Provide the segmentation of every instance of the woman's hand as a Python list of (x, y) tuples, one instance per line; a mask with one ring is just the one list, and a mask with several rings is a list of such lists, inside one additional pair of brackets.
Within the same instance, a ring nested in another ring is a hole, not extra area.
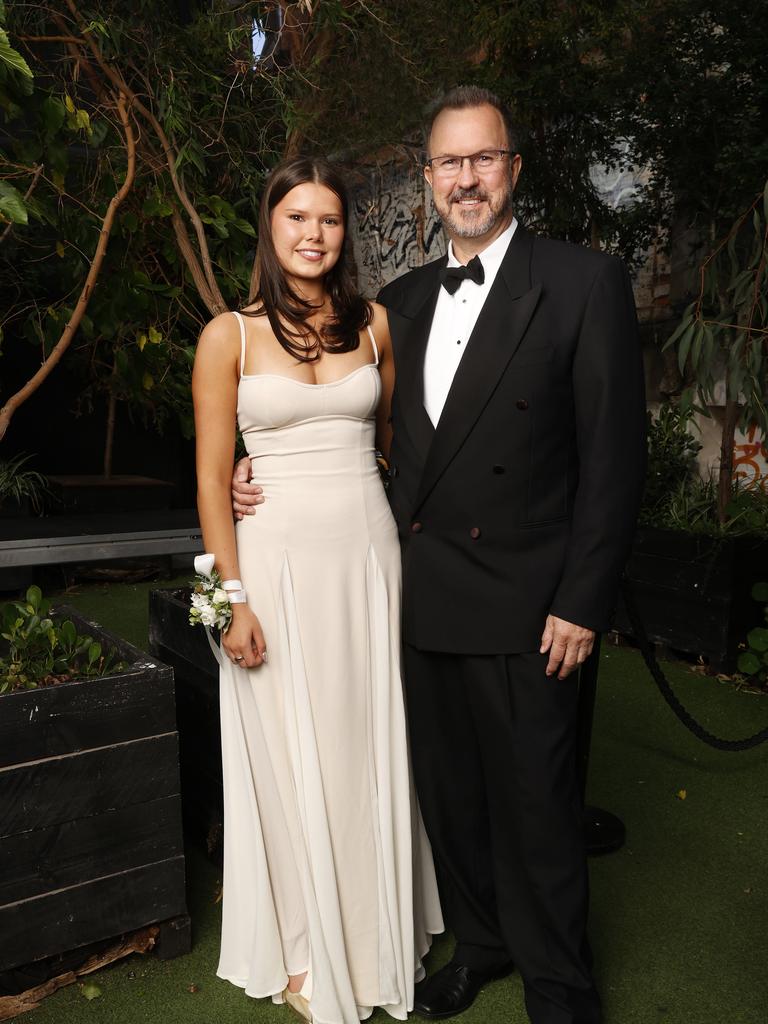
[(228, 657), (239, 667), (258, 667), (267, 660), (266, 644), (261, 626), (257, 617), (246, 604), (232, 604), (232, 618), (228, 628), (222, 635), (222, 647)]

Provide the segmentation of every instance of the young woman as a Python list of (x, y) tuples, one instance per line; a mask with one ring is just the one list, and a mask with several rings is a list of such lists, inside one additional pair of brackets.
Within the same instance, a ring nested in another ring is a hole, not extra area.
[[(232, 623), (222, 638), (221, 719), (225, 798), (224, 907), (219, 975), (244, 988), (249, 995), (288, 1002), (306, 1019), (325, 1024), (356, 1024), (380, 1005), (396, 1019), (406, 1019), (430, 934), (443, 930), (430, 852), (414, 799), (409, 770), (399, 661), (400, 559), (396, 530), (376, 466), (375, 449), (388, 450), (387, 417), (393, 382), (393, 366), (385, 310), (364, 300), (352, 286), (345, 255), (347, 203), (339, 173), (323, 161), (300, 158), (280, 165), (269, 178), (260, 212), (256, 295), (241, 313), (219, 315), (201, 333), (193, 376), (197, 445), (198, 505), (204, 541), (223, 580), (241, 580), (246, 600), (232, 604)], [(255, 514), (233, 525), (230, 496), (236, 418), (257, 479), (268, 499)]]

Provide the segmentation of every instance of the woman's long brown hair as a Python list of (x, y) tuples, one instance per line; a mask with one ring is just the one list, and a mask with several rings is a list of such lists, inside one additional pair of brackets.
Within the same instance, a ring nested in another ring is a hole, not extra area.
[[(258, 310), (243, 313), (250, 316), (266, 316), (275, 335), (282, 347), (299, 361), (312, 362), (318, 360), (323, 351), (340, 353), (357, 349), (360, 333), (372, 320), (372, 309), (355, 287), (349, 270), (346, 238), (349, 205), (344, 184), (338, 171), (324, 159), (300, 157), (279, 164), (270, 174), (261, 203), (255, 275), (256, 291), (246, 305), (258, 304)], [(307, 321), (317, 307), (296, 293), (289, 283), (275, 251), (272, 235), (271, 217), (275, 206), (296, 186), (309, 182), (323, 185), (337, 195), (341, 203), (345, 233), (345, 242), (337, 262), (324, 278), (324, 286), (334, 314), (318, 331)]]

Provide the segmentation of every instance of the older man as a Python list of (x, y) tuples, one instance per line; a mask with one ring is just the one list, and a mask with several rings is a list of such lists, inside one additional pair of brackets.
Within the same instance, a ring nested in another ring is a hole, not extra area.
[(586, 934), (588, 889), (574, 753), (577, 691), (572, 671), (590, 655), (596, 633), (608, 627), (636, 516), (643, 476), (645, 411), (641, 360), (630, 279), (619, 259), (528, 233), (513, 215), (513, 194), (522, 163), (509, 113), (492, 93), (464, 86), (442, 97), (430, 120), (425, 175), (450, 242), (448, 256), (409, 272), (384, 288), (379, 298), (388, 310), (396, 367), (390, 495), (402, 542), (404, 661), (412, 756), (420, 803), (441, 878), (445, 909), (457, 943), (453, 959), (418, 988), (415, 1011), (428, 1018), (450, 1017), (469, 1007), (484, 983), (517, 967), (523, 979), (527, 1010), (533, 1024), (596, 1024), (602, 1019)]

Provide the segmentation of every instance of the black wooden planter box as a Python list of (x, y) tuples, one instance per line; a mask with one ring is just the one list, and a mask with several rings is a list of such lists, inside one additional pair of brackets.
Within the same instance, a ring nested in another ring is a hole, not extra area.
[[(722, 670), (733, 669), (739, 644), (743, 642), (749, 629), (761, 623), (762, 609), (750, 596), (752, 585), (761, 580), (768, 580), (768, 540), (752, 536), (718, 539), (682, 532), (640, 526), (636, 534), (626, 576), (647, 634), (651, 641), (685, 653), (705, 656), (713, 667)], [(633, 635), (624, 603), (620, 601), (615, 621), (615, 629), (623, 635)]]
[(176, 681), (176, 702), (179, 737), (185, 831), (203, 840), (211, 857), (220, 862), (223, 848), (223, 806), (219, 698), (219, 670), (202, 626), (189, 626), (189, 592), (184, 590), (158, 590), (149, 592), (149, 646), (153, 655), (173, 668)]
[(72, 608), (62, 607), (55, 614), (72, 619), (78, 630), (95, 636), (107, 648), (114, 648), (129, 668), (118, 674), (0, 695), (0, 972), (153, 924), (160, 924), (160, 955), (174, 955), (190, 949), (182, 837), (178, 753), (172, 670), (78, 615)]

